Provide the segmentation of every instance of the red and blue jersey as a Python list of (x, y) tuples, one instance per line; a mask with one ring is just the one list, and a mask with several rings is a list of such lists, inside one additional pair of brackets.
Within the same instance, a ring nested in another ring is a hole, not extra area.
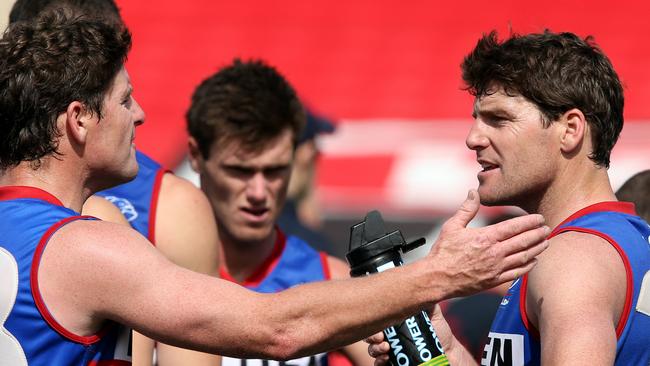
[(141, 152), (136, 150), (136, 158), (139, 168), (136, 178), (131, 181), (97, 193), (97, 195), (104, 197), (119, 208), (132, 227), (148, 239), (151, 243), (155, 244), (155, 217), (159, 191), (163, 175), (167, 171), (159, 164)]
[[(326, 254), (315, 250), (299, 238), (292, 236), (285, 237), (284, 233), (276, 227), (277, 235), (274, 248), (268, 259), (252, 274), (244, 281), (239, 284), (259, 293), (275, 293), (300, 284), (331, 279)], [(327, 366), (327, 354), (319, 354), (284, 362), (265, 360), (256, 360), (250, 359), (244, 360), (226, 357), (222, 357), (222, 366), (278, 366), (282, 364), (297, 366)], [(220, 272), (221, 278), (238, 283), (223, 267)]]
[(5, 365), (56, 366), (81, 365), (105, 366), (130, 365), (129, 343), (130, 332), (117, 324), (110, 323), (95, 335), (77, 335), (59, 324), (49, 311), (40, 293), (38, 271), (41, 257), (52, 235), (64, 225), (77, 220), (91, 220), (95, 218), (80, 216), (74, 211), (64, 207), (59, 200), (47, 192), (31, 187), (0, 187), (0, 264), (2, 276), (0, 278), (0, 318), (2, 322), (0, 330), (0, 364)]
[[(568, 231), (582, 232), (598, 236), (605, 240), (617, 250), (625, 266), (627, 281), (627, 289), (624, 309), (619, 319), (616, 331), (617, 341), (615, 365), (650, 365), (650, 244), (648, 240), (650, 233), (649, 225), (636, 215), (632, 204), (621, 202), (603, 202), (585, 208), (575, 213), (553, 230), (549, 238)], [(541, 357), (541, 346), (538, 332), (529, 321), (525, 307), (527, 274), (514, 282), (501, 302), (490, 331), (481, 362), (482, 365), (539, 365)]]

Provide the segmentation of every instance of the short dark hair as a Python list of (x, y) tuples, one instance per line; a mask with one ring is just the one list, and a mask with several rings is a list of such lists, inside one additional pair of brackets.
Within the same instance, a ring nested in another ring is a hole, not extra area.
[(284, 77), (273, 67), (260, 60), (242, 61), (236, 58), (232, 64), (222, 68), (215, 74), (204, 80), (197, 88), (192, 97), (191, 105), (186, 115), (188, 132), (195, 139), (204, 158), (208, 158), (211, 145), (232, 138), (239, 140), (248, 148), (255, 149), (263, 147), (268, 140), (279, 135), (289, 127), (293, 133), (294, 145), (305, 123), (305, 112), (294, 90)]
[(57, 155), (58, 140), (61, 135), (56, 123), (57, 117), (66, 110), (69, 104), (74, 101), (82, 102), (88, 110), (102, 118), (102, 109), (104, 98), (118, 72), (122, 68), (131, 45), (131, 35), (126, 28), (91, 19), (81, 15), (59, 9), (42, 14), (33, 21), (16, 23), (7, 30), (0, 42), (0, 170), (15, 166), (24, 161), (29, 161), (39, 166), (41, 158), (52, 154)]
[(650, 221), (650, 170), (646, 170), (636, 174), (630, 178), (620, 187), (616, 193), (618, 200), (631, 202), (635, 204), (637, 214), (649, 223)]
[(9, 24), (21, 21), (30, 21), (36, 18), (41, 12), (53, 10), (56, 8), (66, 7), (86, 14), (91, 16), (100, 17), (104, 19), (108, 19), (116, 23), (121, 23), (121, 20), (119, 8), (113, 0), (16, 0), (9, 14)]
[(490, 93), (492, 85), (503, 87), (507, 94), (520, 95), (537, 105), (541, 112), (545, 128), (571, 108), (576, 108), (583, 112), (590, 127), (593, 150), (589, 156), (598, 166), (609, 167), (611, 151), (617, 140), (623, 125), (623, 109), (624, 101), (622, 85), (610, 61), (595, 43), (591, 36), (582, 39), (573, 33), (555, 33), (547, 30), (539, 34), (519, 35), (515, 34), (503, 42), (499, 42), (495, 31), (483, 36), (470, 54), (466, 56), (462, 64), (462, 76), (468, 90), (472, 95), (480, 97)]

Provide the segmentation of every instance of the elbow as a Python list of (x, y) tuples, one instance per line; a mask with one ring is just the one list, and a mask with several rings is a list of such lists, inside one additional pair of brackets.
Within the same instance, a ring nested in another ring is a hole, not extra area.
[(264, 348), (267, 353), (266, 358), (281, 361), (286, 361), (306, 356), (315, 353), (314, 349), (317, 343), (314, 342), (314, 338), (309, 335), (299, 331), (292, 327), (285, 327), (282, 329), (277, 329), (269, 339), (272, 340), (267, 342)]
[(271, 338), (272, 340), (265, 346), (265, 352), (268, 352), (267, 358), (279, 361), (286, 361), (300, 357), (304, 355), (304, 346), (305, 340), (293, 336), (288, 332), (278, 332)]

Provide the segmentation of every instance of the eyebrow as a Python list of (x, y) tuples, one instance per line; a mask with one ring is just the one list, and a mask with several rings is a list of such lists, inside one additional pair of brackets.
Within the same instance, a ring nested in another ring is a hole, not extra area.
[(485, 117), (499, 117), (509, 119), (513, 119), (514, 115), (502, 108), (498, 107), (485, 110), (481, 110), (479, 111), (475, 102), (473, 109), (472, 118), (477, 118), (479, 115)]
[(127, 99), (132, 93), (133, 92), (133, 88), (132, 85), (129, 84), (127, 88), (123, 94), (121, 100)]

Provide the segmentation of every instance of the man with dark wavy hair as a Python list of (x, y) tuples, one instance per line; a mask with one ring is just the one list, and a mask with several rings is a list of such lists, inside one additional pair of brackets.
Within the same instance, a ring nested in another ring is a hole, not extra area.
[[(93, 365), (126, 363), (127, 342), (122, 343), (113, 322), (122, 323), (146, 335), (169, 344), (227, 356), (290, 359), (343, 346), (397, 322), (412, 313), (439, 300), (495, 286), (530, 270), (536, 263), (535, 257), (547, 247), (544, 237), (548, 231), (540, 215), (530, 215), (486, 228), (470, 229), (465, 227), (478, 210), (478, 194), (472, 190), (460, 210), (446, 223), (429, 256), (415, 263), (366, 278), (310, 283), (272, 294), (255, 293), (229, 282), (178, 267), (157, 252), (144, 237), (128, 227), (78, 215), (84, 200), (97, 191), (133, 178), (138, 170), (133, 142), (135, 127), (144, 121), (144, 113), (131, 94), (133, 90), (123, 63), (130, 45), (129, 32), (119, 26), (57, 11), (41, 15), (32, 22), (18, 22), (11, 26), (0, 41), (0, 210), (0, 282), (0, 318), (4, 330), (0, 334), (0, 363), (15, 365)], [(383, 297), (383, 302), (368, 301)]]
[[(96, 224), (76, 214), (89, 193), (131, 180), (138, 171), (132, 143), (135, 127), (144, 121), (144, 113), (132, 96), (132, 88), (124, 64), (131, 45), (129, 30), (89, 21), (78, 15), (58, 11), (43, 16), (31, 24), (15, 24), (0, 41), (0, 117), (2, 128), (0, 144), (0, 196), (3, 221), (0, 230), (2, 234), (3, 282), (15, 277), (18, 286), (1, 303), (10, 305), (5, 327), (12, 333), (17, 343), (1, 342), (0, 360), (12, 365), (43, 364), (62, 365), (121, 360), (128, 360), (128, 332), (86, 311), (80, 304), (90, 302), (98, 289), (83, 281), (74, 281), (69, 278), (85, 278), (84, 266), (58, 260), (67, 253), (66, 247), (82, 240), (92, 240), (88, 228)], [(102, 143), (87, 143), (101, 137)]]
[[(287, 234), (277, 226), (277, 220), (285, 203), (298, 140), (306, 123), (306, 113), (293, 88), (277, 69), (261, 60), (235, 60), (204, 80), (195, 90), (187, 116), (191, 165), (200, 175), (201, 187), (210, 200), (218, 227), (218, 234), (221, 253), (221, 277), (259, 292), (277, 292), (304, 283), (349, 277), (349, 266), (341, 260), (312, 248), (311, 244), (296, 236)], [(343, 353), (356, 366), (370, 365), (372, 360), (367, 353), (367, 346), (360, 341), (342, 348)], [(293, 365), (328, 365), (329, 355), (323, 353), (289, 361)], [(221, 365), (262, 364), (261, 360), (242, 360), (224, 357)]]
[[(186, 180), (176, 176), (140, 150), (136, 150), (136, 159), (139, 168), (136, 178), (129, 182), (99, 192), (84, 202), (82, 214), (90, 215), (113, 222), (127, 222), (151, 242), (163, 255), (176, 264), (201, 273), (216, 276), (218, 269), (218, 254), (215, 224), (209, 202), (199, 189)], [(40, 13), (63, 7), (119, 25), (123, 23), (116, 3), (112, 0), (17, 0), (12, 7), (9, 18), (10, 24), (25, 21), (33, 21)], [(157, 363), (162, 366), (177, 363), (181, 360), (186, 366), (213, 365), (217, 362), (217, 357), (157, 343)], [(155, 342), (135, 332), (132, 343), (134, 361), (143, 366), (153, 363), (153, 351)]]
[[(609, 181), (607, 170), (611, 151), (623, 126), (623, 88), (610, 62), (590, 37), (583, 39), (573, 34), (545, 32), (540, 34), (514, 35), (501, 43), (494, 32), (484, 36), (462, 63), (463, 78), (470, 93), (475, 96), (473, 116), (475, 121), (466, 140), (467, 146), (475, 152), (482, 169), (478, 174), (480, 201), (486, 205), (516, 205), (529, 212), (542, 214), (554, 230), (549, 236), (550, 248), (540, 256), (538, 267), (514, 282), (498, 308), (481, 361), (482, 365), (647, 365), (650, 361), (650, 265), (649, 227), (635, 212), (633, 204), (617, 201)], [(449, 331), (441, 316), (437, 314), (439, 334), (444, 340), (451, 364), (458, 365), (475, 363)], [(387, 344), (372, 345), (370, 350), (375, 356), (385, 351)]]

